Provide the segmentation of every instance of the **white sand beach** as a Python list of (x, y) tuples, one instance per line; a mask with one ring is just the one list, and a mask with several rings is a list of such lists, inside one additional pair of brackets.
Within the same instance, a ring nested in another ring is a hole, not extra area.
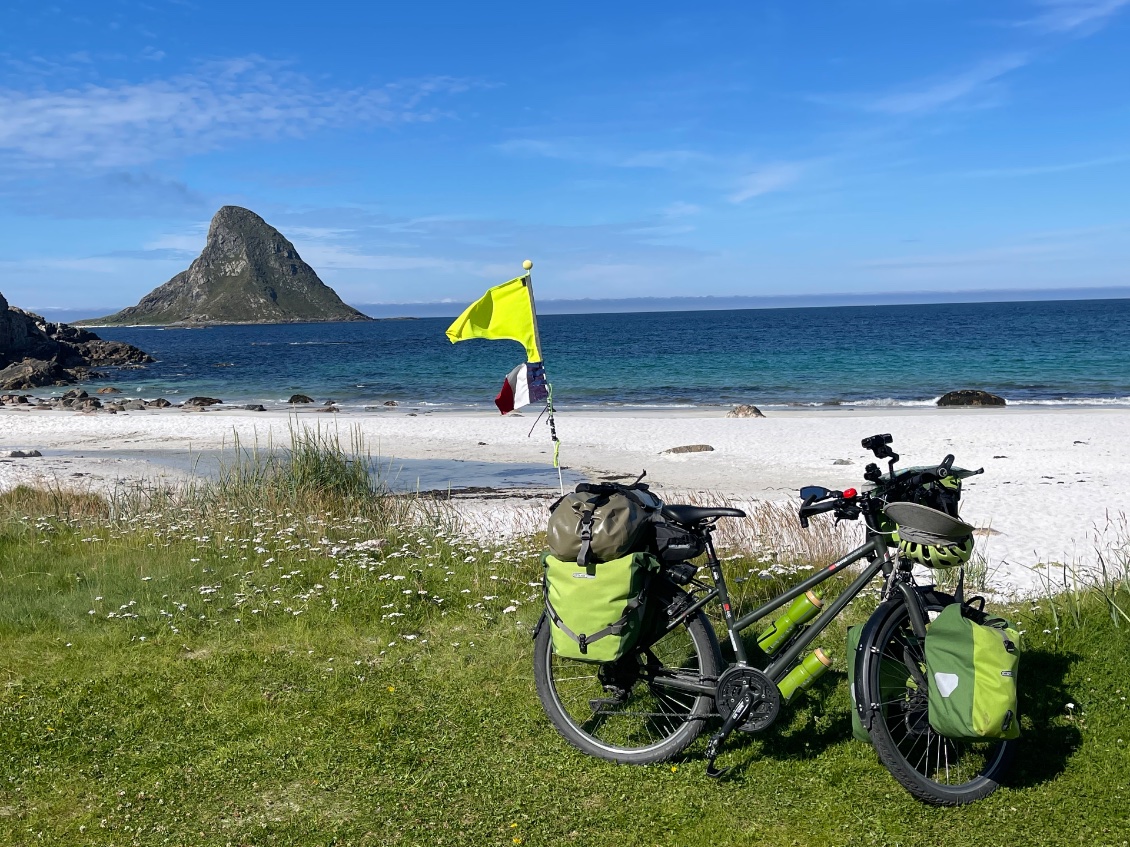
[[(952, 452), (959, 466), (986, 469), (984, 474), (967, 480), (962, 509), (965, 520), (989, 530), (977, 544), (990, 563), (992, 585), (1001, 593), (1030, 592), (1040, 583), (1031, 567), (1043, 561), (1093, 566), (1097, 548), (1114, 542), (1116, 534), (1103, 528), (1130, 508), (1130, 408), (1028, 407), (999, 409), (842, 409), (769, 412), (765, 419), (726, 419), (722, 410), (557, 413), (563, 465), (588, 476), (635, 475), (646, 469), (649, 481), (673, 503), (684, 492), (709, 492), (737, 500), (787, 500), (803, 485), (820, 484), (833, 488), (864, 487), (863, 467), (874, 458), (859, 445), (862, 438), (879, 432), (891, 432), (903, 466), (936, 463)], [(373, 453), (383, 457), (545, 463), (545, 485), (556, 487), (548, 429), (531, 414), (504, 417), (488, 413), (418, 412), (396, 409), (367, 413), (316, 414), (311, 408), (295, 412), (147, 410), (113, 415), (15, 409), (0, 409), (0, 451), (42, 449), (44, 457), (0, 461), (0, 491), (23, 482), (56, 482), (74, 486), (108, 485), (149, 476), (184, 475), (147, 462), (146, 452), (176, 450), (188, 455), (232, 446), (237, 437), (243, 445), (289, 444), (291, 426), (309, 426), (338, 431), (346, 444), (355, 428)], [(709, 444), (714, 451), (672, 455), (661, 451), (687, 444)]]

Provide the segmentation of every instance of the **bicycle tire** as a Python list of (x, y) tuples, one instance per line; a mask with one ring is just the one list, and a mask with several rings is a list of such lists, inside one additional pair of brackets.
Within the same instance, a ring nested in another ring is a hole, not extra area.
[[(666, 761), (678, 755), (695, 740), (715, 711), (713, 697), (663, 687), (655, 679), (672, 674), (695, 680), (717, 680), (719, 661), (717, 639), (704, 614), (700, 611), (647, 647), (635, 649), (616, 662), (602, 665), (563, 658), (552, 651), (549, 621), (543, 623), (534, 642), (534, 679), (539, 699), (551, 723), (567, 742), (588, 755), (624, 764), (646, 764)], [(607, 686), (610, 679), (625, 684), (613, 694)]]
[[(877, 648), (860, 692), (863, 703), (880, 705), (872, 719), (869, 734), (881, 762), (898, 782), (920, 801), (937, 806), (958, 806), (981, 800), (996, 791), (1011, 759), (1012, 743), (1007, 741), (963, 742), (945, 738), (931, 729), (927, 717), (926, 693), (913, 686), (908, 676), (906, 683), (892, 685), (891, 674), (882, 679), (884, 661), (903, 663), (904, 648), (923, 669), (925, 660), (922, 642), (912, 634), (907, 607), (901, 601), (884, 603), (874, 615), (880, 618), (872, 644)], [(926, 612), (939, 612), (943, 605), (934, 602), (927, 604)]]

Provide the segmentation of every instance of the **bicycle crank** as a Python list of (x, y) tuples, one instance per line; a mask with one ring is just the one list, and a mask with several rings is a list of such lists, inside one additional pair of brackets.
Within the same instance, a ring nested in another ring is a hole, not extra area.
[(760, 670), (746, 666), (735, 666), (726, 670), (719, 679), (715, 696), (716, 707), (720, 715), (725, 719), (730, 717), (741, 700), (742, 690), (747, 688), (752, 698), (748, 709), (735, 728), (744, 732), (760, 732), (772, 725), (780, 711), (781, 699), (777, 686)]
[(721, 728), (711, 738), (706, 748), (707, 764), (706, 775), (716, 779), (722, 777), (729, 769), (717, 769), (714, 763), (726, 738), (736, 729), (748, 732), (760, 731), (772, 724), (780, 710), (780, 694), (775, 684), (761, 671), (745, 666), (737, 666), (729, 669), (720, 677), (715, 696), (716, 708), (725, 719)]

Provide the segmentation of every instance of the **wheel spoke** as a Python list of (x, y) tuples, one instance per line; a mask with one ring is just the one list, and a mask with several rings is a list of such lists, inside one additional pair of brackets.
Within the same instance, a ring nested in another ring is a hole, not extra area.
[(704, 678), (717, 678), (716, 660), (704, 616), (696, 615), (652, 644), (609, 665), (573, 661), (553, 654), (547, 635), (539, 634), (535, 672), (539, 696), (555, 726), (569, 742), (590, 754), (618, 761), (647, 762), (671, 758), (694, 739), (713, 710), (713, 698), (663, 683), (686, 680), (698, 683)]

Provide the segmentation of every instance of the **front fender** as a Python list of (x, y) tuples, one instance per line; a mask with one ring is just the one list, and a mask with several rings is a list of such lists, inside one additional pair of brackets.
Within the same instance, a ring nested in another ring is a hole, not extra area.
[[(861, 689), (863, 680), (868, 679), (874, 665), (880, 661), (879, 648), (876, 643), (879, 631), (886, 619), (904, 603), (900, 600), (887, 600), (880, 604), (865, 624), (860, 636), (855, 657), (848, 659), (855, 662), (854, 672), (855, 688)], [(922, 615), (926, 617), (927, 612), (940, 609), (955, 602), (955, 596), (939, 591), (931, 585), (913, 587), (913, 596), (917, 598)], [(862, 724), (869, 733), (875, 716), (881, 709), (880, 704), (862, 702), (856, 690), (851, 690), (850, 696)]]
[(881, 604), (866, 622), (860, 636), (856, 649), (855, 656), (848, 659), (855, 662), (853, 689), (849, 692), (854, 707), (864, 728), (870, 732), (874, 716), (880, 709), (879, 704), (865, 703), (859, 693), (862, 688), (862, 681), (867, 679), (873, 665), (878, 661), (876, 641), (879, 628), (891, 611), (900, 604), (895, 601), (888, 601)]

